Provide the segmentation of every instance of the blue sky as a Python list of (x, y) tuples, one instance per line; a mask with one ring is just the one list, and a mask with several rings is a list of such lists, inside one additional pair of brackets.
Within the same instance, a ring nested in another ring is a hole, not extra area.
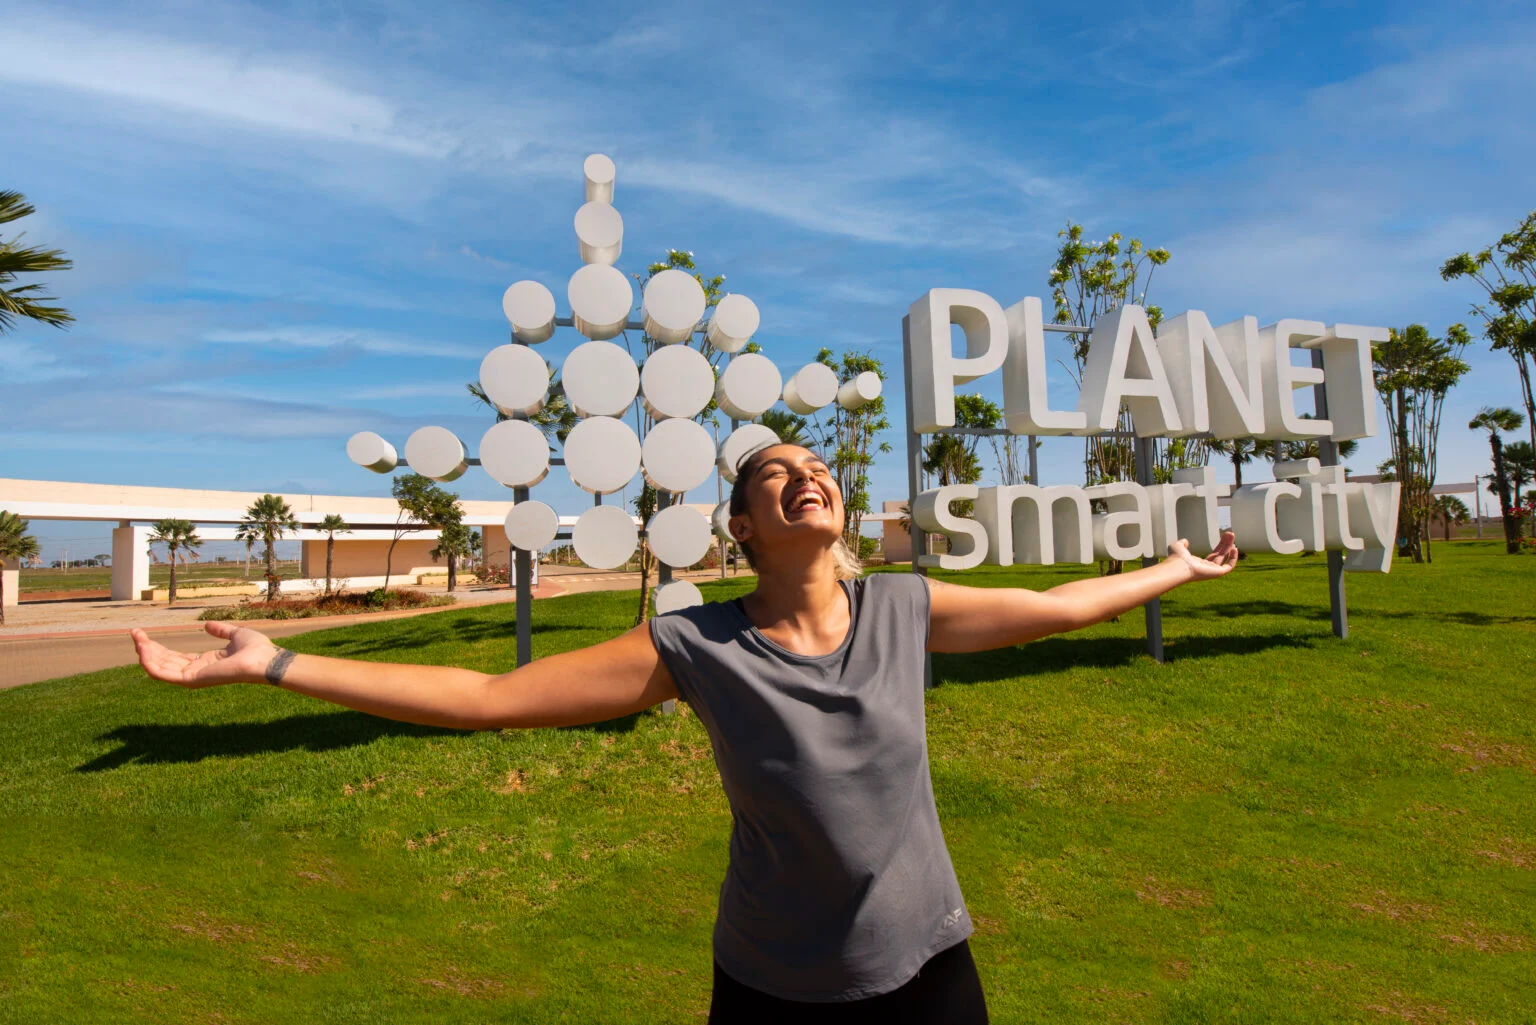
[[(938, 5), (232, 4), (9, 5), (0, 59), (0, 187), (21, 189), (37, 207), (28, 238), (66, 249), (76, 268), (49, 281), (80, 322), (67, 332), (29, 326), (0, 339), (0, 477), (381, 495), (389, 484), (346, 461), (345, 437), (372, 428), (401, 444), (414, 426), (441, 422), (474, 444), (488, 421), (463, 393), (484, 352), (507, 337), (498, 297), (510, 282), (532, 276), (558, 295), (579, 261), (569, 219), (581, 201), (581, 157), (597, 150), (615, 157), (628, 272), (675, 245), (760, 304), (764, 349), (788, 373), (826, 346), (865, 349), (898, 367), (901, 314), (929, 286), (976, 287), (1007, 302), (1043, 294), (1058, 229), (1070, 217), (1096, 238), (1117, 230), (1173, 251), (1150, 296), (1166, 309), (1396, 325), (1463, 321), (1473, 292), (1436, 274), (1445, 256), (1489, 243), (1533, 207), (1536, 15), (1528, 3), (1247, 5), (1228, 2), (977, 8)], [(1462, 426), (1480, 404), (1519, 404), (1507, 358), (1479, 344), (1444, 419), (1442, 480), (1486, 472), (1486, 442)], [(1047, 479), (1077, 481), (1079, 443), (1057, 440), (1044, 450)], [(586, 505), (558, 470), (535, 494), (568, 512)], [(50, 556), (101, 528), (36, 525)], [(875, 496), (903, 496), (899, 450), (877, 466)], [(507, 491), (475, 470), (453, 486), (466, 498), (508, 498)], [(556, 363), (579, 338), (567, 330), (542, 349)], [(1352, 461), (1364, 473), (1386, 454), (1378, 440)]]

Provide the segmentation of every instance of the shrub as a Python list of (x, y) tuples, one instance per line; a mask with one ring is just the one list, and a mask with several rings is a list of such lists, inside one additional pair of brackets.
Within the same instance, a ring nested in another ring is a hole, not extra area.
[(198, 619), (231, 621), (271, 619), (278, 620), (444, 606), (454, 604), (453, 598), (431, 595), (412, 589), (378, 589), (360, 594), (335, 594), (310, 598), (280, 598), (275, 602), (249, 601), (236, 605), (215, 607), (205, 610)]

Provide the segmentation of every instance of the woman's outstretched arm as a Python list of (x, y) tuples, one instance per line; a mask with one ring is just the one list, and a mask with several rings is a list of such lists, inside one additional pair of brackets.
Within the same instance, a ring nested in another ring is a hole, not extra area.
[(1233, 533), (1224, 531), (1217, 549), (1203, 559), (1191, 554), (1183, 539), (1169, 546), (1169, 557), (1153, 566), (1125, 573), (1070, 582), (1042, 592), (1013, 588), (980, 588), (930, 581), (931, 604), (929, 650), (941, 652), (970, 652), (1015, 645), (1049, 635), (1077, 629), (1117, 616), (1186, 582), (1223, 576), (1236, 565), (1238, 554)]
[(448, 667), (379, 663), (297, 654), (278, 647), (258, 631), (218, 621), (205, 624), (209, 634), (230, 641), (225, 649), (193, 656), (166, 648), (140, 630), (131, 631), (142, 666), (155, 679), (195, 689), (229, 683), (271, 683), (291, 691), (390, 719), (469, 730), (571, 725), (617, 718), (678, 696), (645, 626), (585, 649), (542, 658), (511, 672), (495, 675)]

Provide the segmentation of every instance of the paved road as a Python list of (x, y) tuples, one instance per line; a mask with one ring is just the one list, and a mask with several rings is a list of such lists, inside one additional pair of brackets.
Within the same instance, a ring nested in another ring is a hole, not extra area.
[[(48, 611), (46, 620), (17, 623), (8, 634), (0, 631), (0, 689), (129, 664), (137, 660), (127, 630), (135, 626), (146, 628), (161, 643), (189, 652), (201, 652), (220, 645), (198, 623), (186, 622), (197, 615), (201, 606), (190, 602), (172, 609), (143, 602), (61, 602)], [(543, 566), (535, 598), (578, 592), (634, 588), (638, 586), (636, 573)], [(275, 638), (304, 632), (371, 621), (440, 612), (446, 608), (282, 621), (245, 623)], [(481, 592), (473, 589), (459, 592), (459, 608), (481, 602), (510, 600), (513, 593), (505, 589)], [(48, 606), (24, 604), (13, 619), (21, 620), (27, 612), (38, 614)], [(695, 581), (716, 579), (716, 572), (696, 572), (683, 575)], [(175, 615), (181, 622), (164, 623), (168, 615)]]

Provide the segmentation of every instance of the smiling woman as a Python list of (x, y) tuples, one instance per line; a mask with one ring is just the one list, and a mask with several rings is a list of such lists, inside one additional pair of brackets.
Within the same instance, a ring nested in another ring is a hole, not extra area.
[(1008, 646), (1105, 620), (1187, 581), (1222, 576), (1237, 563), (1230, 533), (1207, 559), (1194, 558), (1181, 540), (1157, 566), (1111, 577), (1075, 581), (1044, 592), (940, 584), (910, 573), (861, 576), (842, 541), (845, 508), (834, 478), (818, 455), (797, 445), (773, 444), (747, 452), (737, 463), (729, 526), (759, 569), (756, 590), (741, 599), (666, 613), (614, 640), (494, 675), (453, 668), (369, 663), (293, 654), (254, 631), (210, 622), (208, 632), (230, 641), (226, 649), (192, 658), (134, 632), (141, 662), (152, 677), (188, 687), (264, 682), (387, 718), (466, 729), (560, 726), (613, 719), (679, 696), (690, 703), (707, 729), (733, 816), (730, 857), (714, 933), (713, 1022), (906, 1022), (967, 1025), (988, 1020), (985, 1001), (966, 939), (973, 929), (939, 826), (928, 763), (923, 691), (925, 651), (965, 652)]

